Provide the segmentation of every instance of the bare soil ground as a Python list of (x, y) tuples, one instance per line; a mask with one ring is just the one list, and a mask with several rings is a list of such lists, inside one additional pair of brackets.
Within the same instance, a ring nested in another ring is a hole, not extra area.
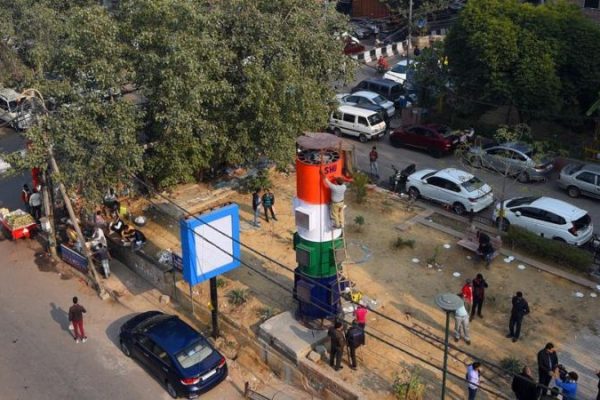
[[(591, 297), (590, 291), (526, 265), (521, 269), (519, 259), (508, 263), (500, 256), (487, 268), (481, 263), (475, 262), (472, 254), (456, 245), (456, 239), (433, 229), (417, 224), (402, 232), (395, 227), (412, 218), (419, 210), (410, 210), (388, 194), (370, 191), (367, 203), (359, 205), (350, 200), (346, 212), (348, 249), (351, 259), (361, 263), (346, 266), (349, 277), (365, 295), (377, 300), (380, 312), (420, 331), (443, 337), (445, 315), (432, 303), (436, 294), (444, 292), (459, 293), (465, 279), (482, 273), (489, 284), (483, 311), (484, 319), (476, 318), (471, 325), (472, 344), (456, 343), (457, 347), (494, 363), (508, 357), (518, 358), (536, 370), (535, 354), (548, 341), (554, 342), (565, 364), (580, 373), (580, 394), (582, 398), (591, 398), (595, 391), (596, 380), (592, 380), (593, 371), (600, 368), (600, 361), (589, 354), (598, 352), (599, 344), (598, 299)], [(392, 383), (396, 374), (406, 379), (417, 366), (422, 381), (426, 384), (425, 399), (440, 397), (441, 373), (426, 363), (442, 366), (443, 354), (439, 344), (433, 344), (397, 324), (370, 313), (367, 331), (399, 347), (395, 349), (373, 338), (367, 338), (367, 345), (358, 350), (360, 369), (355, 372), (347, 368), (339, 373), (341, 379), (359, 386), (370, 399), (392, 399)], [(290, 291), (293, 286), (293, 273), (247, 249), (243, 249), (242, 259), (247, 265), (225, 275), (219, 301), (222, 311), (248, 327), (255, 328), (269, 315), (285, 309), (295, 309)], [(252, 219), (250, 195), (233, 192), (226, 199), (239, 204), (242, 223), (241, 242), (289, 268), (295, 268), (295, 254), (292, 248), (294, 221), (291, 205), (295, 190), (295, 175), (272, 174), (278, 221), (269, 223), (262, 220), (262, 228), (254, 228), (249, 223)], [(153, 218), (145, 229), (150, 239), (160, 247), (176, 249), (179, 241), (177, 223), (171, 218), (153, 212)], [(511, 297), (520, 289), (529, 302), (532, 313), (524, 319), (521, 340), (514, 344), (506, 337)], [(484, 385), (511, 398), (510, 385), (500, 379), (495, 371), (488, 369), (483, 372)], [(450, 372), (464, 378), (467, 363), (473, 359), (453, 350), (449, 359)], [(250, 295), (244, 306), (230, 306), (226, 297), (231, 289), (248, 288)], [(456, 378), (449, 377), (449, 398), (465, 398), (466, 386)], [(391, 244), (399, 237), (416, 240), (414, 248), (397, 249)], [(198, 296), (208, 301), (208, 283), (195, 287)], [(351, 223), (357, 215), (363, 215), (365, 223), (360, 232)], [(429, 268), (426, 261), (435, 254), (440, 267)], [(499, 398), (493, 394), (480, 393), (479, 398)], [(576, 292), (583, 292), (584, 298), (575, 297)]]

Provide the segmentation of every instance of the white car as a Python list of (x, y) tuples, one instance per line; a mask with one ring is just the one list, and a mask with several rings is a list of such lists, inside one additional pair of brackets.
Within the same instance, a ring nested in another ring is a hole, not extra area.
[(409, 66), (407, 59), (403, 59), (396, 64), (388, 71), (383, 75), (383, 79), (388, 79), (399, 83), (404, 84), (410, 74), (409, 70), (413, 70), (417, 62), (411, 62)]
[(394, 103), (386, 99), (382, 96), (376, 93), (368, 91), (358, 91), (351, 94), (349, 93), (336, 95), (337, 100), (344, 105), (356, 105), (371, 104), (380, 106), (385, 109), (387, 114), (390, 118), (394, 115), (395, 111)]
[(415, 172), (408, 177), (406, 186), (409, 194), (412, 198), (424, 197), (449, 206), (459, 215), (468, 212), (479, 212), (492, 204), (494, 200), (492, 188), (473, 175), (467, 172), (453, 168), (448, 168), (440, 170), (426, 169)]
[(0, 121), (5, 123), (16, 129), (26, 129), (30, 127), (31, 123), (31, 114), (26, 112), (21, 112), (19, 105), (21, 98), (20, 94), (12, 89), (4, 88), (0, 88)]
[(520, 197), (504, 201), (503, 211), (500, 203), (497, 204), (493, 214), (494, 220), (505, 229), (511, 224), (525, 229), (543, 237), (568, 243), (573, 245), (580, 246), (588, 242), (593, 237), (593, 226), (591, 219), (586, 211), (566, 202), (548, 197)]

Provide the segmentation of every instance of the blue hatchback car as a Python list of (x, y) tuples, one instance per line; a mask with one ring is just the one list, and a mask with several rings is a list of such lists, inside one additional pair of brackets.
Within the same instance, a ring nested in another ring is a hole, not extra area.
[(134, 317), (123, 324), (120, 330), (120, 345), (124, 354), (137, 360), (163, 384), (169, 394), (174, 398), (180, 397), (195, 398), (214, 387), (226, 378), (228, 374), (226, 359), (198, 332), (176, 316), (167, 315), (158, 311), (148, 311)]

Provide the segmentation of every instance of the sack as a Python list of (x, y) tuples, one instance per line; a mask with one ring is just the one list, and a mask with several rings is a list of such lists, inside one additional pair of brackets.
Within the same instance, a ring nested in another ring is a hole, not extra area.
[(70, 322), (68, 328), (70, 331), (74, 331), (74, 327), (72, 322)]

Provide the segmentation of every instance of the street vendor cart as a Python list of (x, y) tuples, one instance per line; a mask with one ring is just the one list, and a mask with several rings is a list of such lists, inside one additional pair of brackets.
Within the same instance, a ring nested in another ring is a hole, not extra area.
[(37, 225), (31, 214), (19, 209), (11, 211), (3, 207), (0, 211), (0, 222), (4, 230), (9, 233), (10, 237), (14, 240), (22, 238), (30, 238), (33, 232), (37, 231)]

